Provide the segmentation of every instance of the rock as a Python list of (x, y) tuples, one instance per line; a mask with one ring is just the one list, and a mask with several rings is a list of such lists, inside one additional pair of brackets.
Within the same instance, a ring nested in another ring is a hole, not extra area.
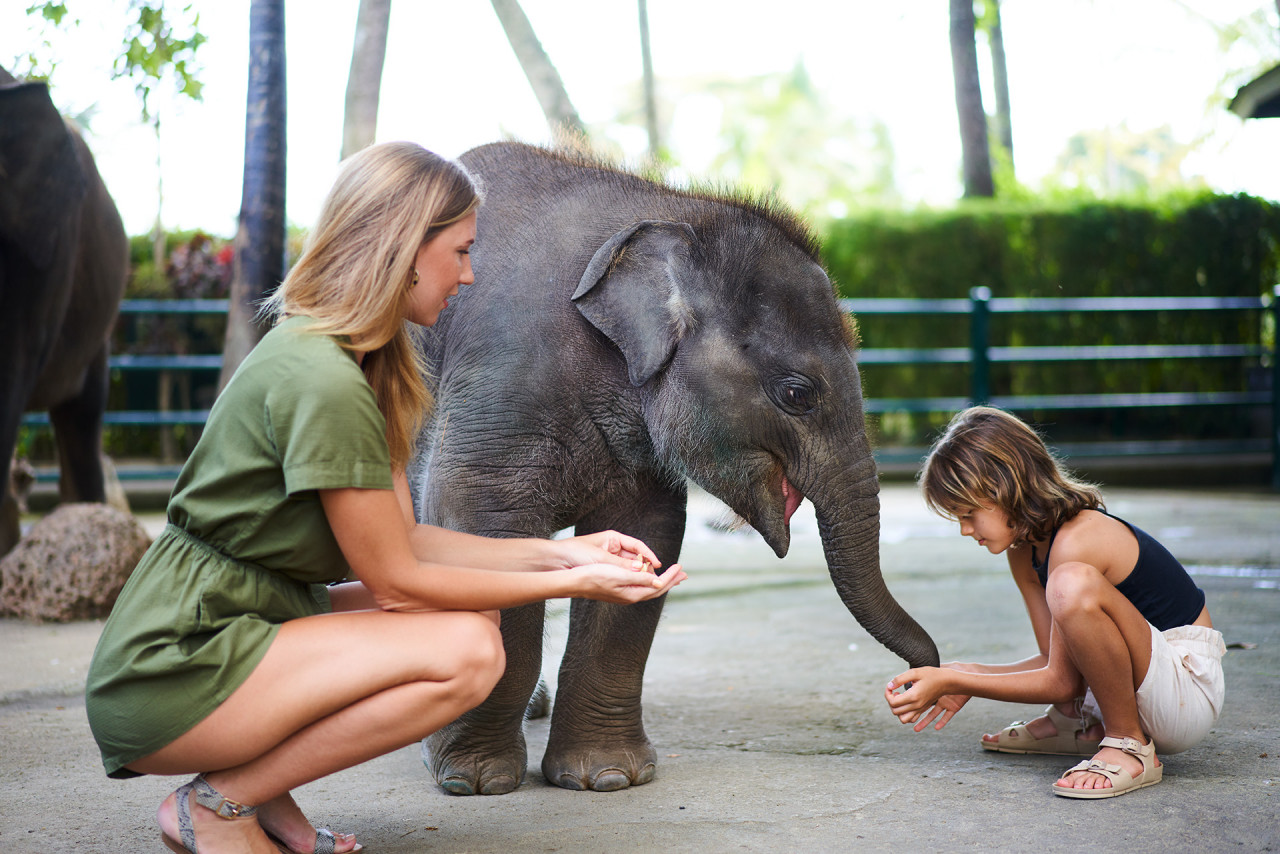
[(0, 613), (41, 621), (66, 621), (106, 617), (130, 574), (151, 542), (148, 534), (135, 518), (105, 504), (75, 503), (61, 506), (34, 525), (30, 532), (0, 562)]

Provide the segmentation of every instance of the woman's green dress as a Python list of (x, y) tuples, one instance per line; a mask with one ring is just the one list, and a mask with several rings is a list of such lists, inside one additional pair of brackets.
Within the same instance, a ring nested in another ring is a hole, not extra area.
[(244, 361), (215, 404), (201, 438), (179, 476), (168, 507), (168, 524), (132, 573), (103, 630), (89, 672), (86, 695), (88, 717), (109, 777), (135, 776), (125, 766), (165, 746), (207, 716), (243, 682), (265, 654), (281, 622), (330, 610), (325, 584), (343, 579), (350, 571), (323, 513), (317, 490), (348, 487), (393, 489), (384, 418), (355, 358), (330, 337), (302, 330), (309, 319), (293, 316), (270, 331)]

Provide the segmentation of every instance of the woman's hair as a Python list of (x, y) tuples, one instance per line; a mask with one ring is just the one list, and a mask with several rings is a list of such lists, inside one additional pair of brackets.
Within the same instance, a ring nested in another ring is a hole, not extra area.
[(954, 519), (974, 509), (993, 508), (1005, 513), (1013, 530), (1015, 544), (1043, 540), (1083, 509), (1099, 509), (1104, 506), (1099, 492), (1094, 486), (1073, 479), (1046, 447), (1041, 437), (1019, 418), (993, 407), (977, 406), (958, 413), (932, 449), (918, 477), (927, 505), (940, 515)]
[(305, 315), (315, 320), (306, 329), (335, 337), (344, 348), (366, 353), (361, 364), (386, 421), (386, 435), (393, 465), (401, 468), (409, 461), (418, 429), (434, 403), (424, 380), (426, 370), (404, 317), (418, 250), (446, 227), (466, 217), (480, 205), (480, 194), (473, 179), (459, 163), (443, 158), (413, 143), (397, 142), (370, 146), (344, 161), (299, 258), (279, 288), (263, 303), (263, 315)]

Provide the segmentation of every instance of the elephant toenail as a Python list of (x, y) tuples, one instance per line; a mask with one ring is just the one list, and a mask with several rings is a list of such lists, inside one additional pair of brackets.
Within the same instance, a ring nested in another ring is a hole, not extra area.
[(464, 778), (457, 776), (449, 776), (440, 782), (441, 787), (450, 794), (459, 795), (475, 795), (475, 790), (471, 782)]
[(604, 792), (620, 790), (631, 786), (631, 780), (625, 773), (618, 769), (609, 769), (597, 774), (592, 790)]

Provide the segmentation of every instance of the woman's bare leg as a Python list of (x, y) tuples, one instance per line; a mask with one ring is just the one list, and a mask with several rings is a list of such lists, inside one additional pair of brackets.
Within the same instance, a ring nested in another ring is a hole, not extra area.
[[(1113, 737), (1131, 737), (1145, 744), (1149, 740), (1141, 727), (1136, 702), (1136, 690), (1146, 676), (1151, 654), (1150, 626), (1137, 609), (1094, 567), (1080, 563), (1068, 563), (1055, 568), (1049, 575), (1046, 596), (1055, 625), (1073, 663), (1091, 689), (1102, 712), (1106, 735)], [(1142, 772), (1142, 761), (1117, 749), (1104, 747), (1094, 757), (1106, 763), (1119, 765), (1134, 776)], [(1112, 783), (1104, 775), (1088, 772), (1075, 772), (1057, 783), (1066, 788), (1108, 788)]]
[[(240, 688), (207, 718), (163, 749), (130, 765), (133, 770), (155, 774), (180, 774), (204, 770), (209, 783), (229, 798), (247, 804), (268, 804), (298, 786), (415, 742), (482, 702), (502, 674), (505, 663), (500, 633), (490, 615), (462, 612), (395, 613), (365, 611), (304, 618), (284, 624), (262, 661)], [(202, 851), (217, 852), (228, 840), (236, 843), (227, 850), (270, 850), (256, 822), (223, 821), (193, 806)], [(161, 808), (161, 828), (176, 838), (176, 819), (171, 796)]]

